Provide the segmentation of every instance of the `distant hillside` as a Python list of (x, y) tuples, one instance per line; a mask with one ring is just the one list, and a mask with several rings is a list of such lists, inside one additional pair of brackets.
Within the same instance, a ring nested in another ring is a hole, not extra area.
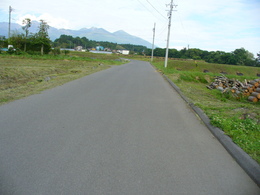
[[(117, 31), (113, 33), (109, 32), (102, 28), (97, 28), (93, 27), (88, 29), (89, 28), (83, 28), (79, 30), (62, 29), (58, 29), (53, 27), (50, 27), (48, 31), (51, 40), (53, 41), (58, 38), (63, 34), (68, 35), (75, 37), (79, 36), (80, 37), (85, 37), (89, 39), (90, 40), (101, 41), (105, 41), (112, 42), (120, 44), (125, 44), (142, 45), (151, 48), (151, 43), (145, 40), (135, 36), (129, 34), (122, 30)], [(0, 22), (0, 36), (3, 36), (8, 37), (8, 23), (6, 22)], [(19, 32), (23, 32), (22, 30), (22, 26), (18, 24), (12, 22), (11, 27), (11, 33), (14, 33), (15, 31)], [(33, 21), (31, 28), (28, 30), (33, 33), (37, 32), (39, 24), (37, 21)]]

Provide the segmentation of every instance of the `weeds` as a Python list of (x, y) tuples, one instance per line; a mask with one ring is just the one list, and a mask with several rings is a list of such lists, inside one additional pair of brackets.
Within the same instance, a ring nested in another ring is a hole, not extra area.
[(69, 81), (82, 77), (87, 75), (110, 67), (110, 65), (118, 65), (123, 63), (115, 60), (117, 56), (106, 56), (101, 54), (102, 59), (92, 59), (89, 54), (85, 55), (80, 53), (81, 56), (77, 56), (79, 52), (71, 52), (71, 56), (65, 55), (45, 55), (41, 56), (33, 55), (13, 55), (0, 55), (0, 104), (7, 103), (14, 100), (33, 94), (37, 93), (43, 90), (57, 86)]
[(220, 128), (225, 130), (225, 134), (226, 134), (231, 137), (234, 142), (244, 149), (244, 151), (250, 154), (252, 158), (256, 159), (259, 163), (260, 161), (260, 149), (259, 151), (260, 145), (260, 126), (255, 120), (247, 118), (245, 119), (240, 119), (237, 117), (225, 117), (214, 114), (210, 117), (212, 125), (213, 125)]

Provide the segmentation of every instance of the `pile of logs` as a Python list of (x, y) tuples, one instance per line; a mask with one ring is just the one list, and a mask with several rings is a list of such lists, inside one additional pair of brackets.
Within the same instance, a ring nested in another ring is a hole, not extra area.
[(256, 102), (260, 101), (260, 79), (257, 79), (249, 81), (245, 80), (244, 82), (241, 82), (235, 79), (230, 79), (222, 75), (223, 76), (218, 76), (214, 78), (214, 82), (207, 86), (208, 89), (217, 89), (221, 91), (223, 92), (221, 93), (231, 93), (234, 97), (239, 98), (243, 96), (249, 97), (248, 98), (248, 100), (252, 102)]

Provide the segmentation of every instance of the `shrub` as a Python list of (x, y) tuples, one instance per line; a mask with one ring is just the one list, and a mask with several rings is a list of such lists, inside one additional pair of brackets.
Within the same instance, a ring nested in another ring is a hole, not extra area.
[(57, 55), (61, 54), (60, 48), (54, 48), (50, 51), (55, 55)]

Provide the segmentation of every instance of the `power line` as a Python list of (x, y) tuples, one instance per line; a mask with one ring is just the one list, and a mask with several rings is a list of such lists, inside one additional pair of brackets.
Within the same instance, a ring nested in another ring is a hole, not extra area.
[(186, 36), (186, 40), (189, 44), (190, 41), (186, 30), (184, 27), (180, 14), (179, 15), (177, 11), (177, 15), (180, 21), (183, 31), (184, 29), (185, 38)]
[(136, 0), (148, 11), (155, 17), (156, 17), (153, 12), (151, 12), (140, 0)]
[[(154, 12), (153, 13), (150, 9), (149, 10), (145, 4), (144, 4), (139, 0), (137, 0), (145, 9), (151, 13), (154, 17), (158, 19), (158, 16), (155, 15)], [(150, 2), (146, 0), (160, 15), (165, 19), (168, 19), (160, 13)]]
[(166, 17), (159, 12), (148, 0), (146, 0), (154, 9), (155, 10), (158, 12), (156, 13), (159, 13), (164, 19), (168, 19)]
[(159, 37), (164, 31), (165, 33), (166, 27), (167, 29), (168, 22), (166, 23), (165, 24), (163, 28), (162, 27), (159, 33), (158, 34)]

